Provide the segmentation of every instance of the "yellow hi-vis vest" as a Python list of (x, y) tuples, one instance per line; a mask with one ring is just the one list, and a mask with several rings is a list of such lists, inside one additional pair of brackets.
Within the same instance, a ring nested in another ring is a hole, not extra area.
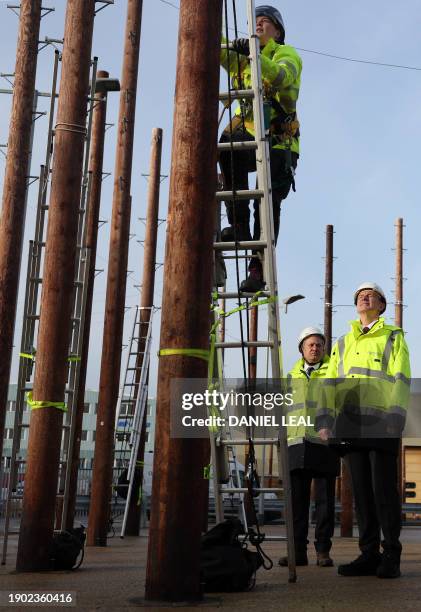
[[(327, 371), (329, 362), (329, 357), (325, 355), (319, 368), (311, 373), (310, 378), (307, 377), (304, 367), (305, 363), (303, 357), (297, 361), (287, 376), (288, 386), (288, 391), (293, 393), (293, 403), (288, 409), (286, 414), (287, 422), (296, 421), (296, 424), (288, 424), (287, 429), (287, 437), (288, 445), (299, 444), (306, 440), (319, 443), (321, 441), (317, 432), (314, 427), (316, 416), (318, 394)], [(297, 422), (300, 417), (305, 417), (312, 425)]]
[[(260, 57), (264, 90), (267, 98), (272, 98), (281, 106), (283, 111), (288, 115), (296, 113), (296, 106), (299, 94), (301, 80), (302, 60), (293, 46), (277, 44), (274, 39), (270, 39), (261, 51)], [(221, 49), (221, 65), (229, 72), (234, 88), (251, 89), (252, 84), (250, 64), (247, 58), (227, 49)], [(245, 129), (254, 136), (254, 125), (251, 101), (242, 105), (245, 110)], [(281, 141), (272, 148), (288, 149), (299, 154), (299, 139), (295, 136), (285, 142)], [(270, 120), (275, 119), (278, 114), (275, 109), (270, 108)], [(241, 117), (241, 108), (237, 107), (235, 114)], [(241, 83), (239, 83), (238, 74), (239, 70), (241, 75)], [(238, 66), (238, 56), (240, 60), (240, 66)]]
[(325, 427), (331, 429), (348, 404), (356, 406), (361, 417), (381, 420), (393, 430), (403, 431), (410, 394), (410, 379), (411, 375), (408, 348), (401, 328), (386, 324), (384, 318), (380, 317), (367, 333), (363, 335), (360, 320), (351, 321), (351, 331), (339, 339), (332, 349), (331, 357), (323, 385), (324, 393), (320, 395), (316, 418), (316, 430)]

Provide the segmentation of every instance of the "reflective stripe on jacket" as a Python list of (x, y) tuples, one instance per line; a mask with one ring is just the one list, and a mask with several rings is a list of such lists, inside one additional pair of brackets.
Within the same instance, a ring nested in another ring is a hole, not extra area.
[(381, 316), (366, 334), (362, 334), (360, 321), (351, 321), (351, 331), (339, 339), (333, 347), (324, 383), (324, 393), (320, 396), (316, 419), (316, 430), (325, 427), (332, 428), (335, 418), (339, 416), (346, 406), (357, 406), (360, 416), (372, 418), (386, 418), (388, 424), (402, 430), (405, 422), (410, 393), (410, 379), (411, 375), (408, 348), (401, 328), (387, 324)]
[[(292, 46), (278, 44), (271, 38), (261, 51), (260, 56), (264, 89), (268, 97), (274, 99), (288, 115), (296, 112), (296, 105), (299, 94), (302, 66), (302, 61), (296, 50)], [(237, 89), (241, 86), (241, 88), (250, 89), (252, 85), (250, 64), (247, 58), (227, 49), (221, 49), (221, 64), (230, 74), (233, 86)], [(254, 135), (253, 113), (250, 105), (245, 104), (245, 127), (250, 134)], [(299, 138), (294, 136), (290, 142), (281, 142), (273, 148), (288, 149), (299, 154)], [(271, 121), (279, 115), (275, 109), (271, 107)], [(236, 111), (236, 115), (242, 115), (240, 106)], [(238, 78), (239, 67), (242, 81), (240, 84)], [(238, 66), (238, 56), (240, 60), (240, 66)]]
[[(311, 373), (310, 378), (308, 378), (304, 368), (305, 362), (303, 358), (297, 361), (287, 376), (288, 382), (288, 391), (293, 393), (293, 403), (289, 408), (285, 418), (295, 417), (297, 421), (300, 416), (308, 417), (311, 423), (315, 424), (318, 394), (321, 387), (321, 381), (325, 376), (328, 369), (329, 360), (329, 356), (325, 356), (319, 368)], [(317, 432), (313, 426), (309, 426), (302, 424), (288, 425), (287, 430), (287, 438), (289, 447), (290, 445), (302, 443), (305, 439), (314, 442), (320, 443), (321, 441)]]

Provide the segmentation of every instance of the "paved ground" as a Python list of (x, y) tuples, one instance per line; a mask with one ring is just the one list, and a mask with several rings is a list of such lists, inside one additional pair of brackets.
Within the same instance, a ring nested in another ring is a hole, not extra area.
[[(245, 593), (212, 595), (196, 606), (191, 605), (147, 604), (143, 601), (147, 537), (146, 533), (139, 538), (111, 539), (108, 548), (87, 548), (83, 566), (77, 572), (66, 572), (17, 574), (13, 572), (17, 541), (15, 536), (10, 540), (8, 564), (0, 568), (0, 591), (34, 590), (51, 591), (75, 591), (77, 598), (76, 610), (162, 610), (177, 607), (205, 610), (220, 608), (232, 610), (284, 610), (348, 612), (366, 611), (375, 612), (391, 610), (421, 610), (421, 528), (405, 528), (402, 537), (404, 548), (401, 579), (381, 580), (375, 577), (347, 578), (338, 576), (335, 568), (318, 568), (315, 564), (315, 556), (311, 550), (309, 567), (299, 568), (297, 584), (287, 584), (287, 570), (275, 565), (271, 571), (259, 570), (255, 590)], [(336, 564), (352, 560), (357, 554), (356, 539), (335, 538), (332, 554)], [(283, 553), (286, 545), (272, 542), (265, 545), (265, 550), (275, 559)], [(267, 528), (267, 533), (280, 533), (280, 527)], [(0, 606), (4, 610), (13, 608)]]

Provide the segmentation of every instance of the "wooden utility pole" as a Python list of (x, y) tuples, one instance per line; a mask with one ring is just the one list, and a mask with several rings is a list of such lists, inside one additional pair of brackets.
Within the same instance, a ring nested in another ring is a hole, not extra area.
[(31, 139), (37, 60), (42, 0), (21, 0), (12, 107), (9, 132), (0, 224), (0, 398), (0, 458), (2, 454), (6, 408), (12, 356), (15, 321), (26, 210), (26, 200), (31, 152)]
[[(396, 221), (396, 264), (395, 287), (395, 325), (401, 328), (403, 327), (403, 219), (399, 217)], [(404, 472), (402, 440), (400, 440), (398, 459), (398, 486), (401, 498), (404, 503), (406, 501), (404, 494), (405, 488), (403, 484), (403, 476)]]
[[(95, 275), (98, 229), (103, 173), (103, 161), (107, 103), (107, 89), (96, 94), (93, 111), (91, 147), (89, 171), (92, 176), (89, 202), (87, 204), (86, 233), (86, 246), (90, 252), (85, 313), (85, 319), (80, 360), (78, 395), (76, 406), (74, 440), (73, 449), (71, 449), (71, 471), (68, 507), (66, 522), (67, 529), (73, 527), (76, 500), (80, 447), (85, 398), (85, 391), (92, 309)], [(97, 71), (97, 83), (109, 77), (108, 71)]]
[[(212, 283), (212, 248), (215, 224), (217, 175), (216, 171), (217, 153), (219, 66), (222, 14), (222, 0), (181, 0), (180, 11), (171, 175), (166, 245), (160, 349), (209, 349), (209, 307)], [(207, 363), (197, 357), (167, 354), (159, 359), (157, 406), (151, 518), (146, 579), (146, 600), (180, 601), (200, 599), (200, 540), (203, 517), (199, 511), (209, 481), (202, 479), (207, 440), (170, 437), (171, 380), (175, 378), (207, 378)]]
[(333, 288), (333, 225), (326, 225), (326, 247), (325, 270), (325, 288), (324, 311), (324, 333), (326, 340), (326, 353), (330, 355), (332, 344), (332, 310)]
[(49, 569), (49, 550), (52, 542), (63, 417), (62, 409), (50, 404), (63, 402), (67, 375), (72, 301), (74, 286), (77, 230), (79, 214), (83, 157), (86, 132), (87, 101), (94, 16), (95, 0), (68, 0), (67, 5), (62, 63), (62, 73), (55, 130), (55, 145), (45, 258), (42, 297), (33, 396), (33, 400), (45, 404), (32, 412), (29, 437), (22, 518), (18, 546), (17, 571), (34, 571)]
[(90, 511), (89, 516), (87, 545), (106, 546), (110, 510), (114, 440), (114, 420), (119, 388), (125, 305), (127, 267), (130, 226), (131, 196), (130, 197), (138, 72), (142, 9), (142, 0), (128, 0), (123, 67), (122, 73), (116, 158), (107, 284), (99, 395)]
[[(161, 178), (162, 132), (161, 128), (154, 128), (152, 134), (148, 197), (144, 250), (143, 273), (142, 284), (139, 335), (136, 382), (139, 382), (142, 367), (150, 317), (154, 301), (154, 294), (156, 263), (156, 255), (160, 188)], [(130, 501), (126, 532), (127, 535), (139, 535), (141, 506), (138, 502), (138, 493), (143, 481), (143, 466), (146, 432), (146, 412), (145, 410), (137, 459), (140, 463), (137, 469), (135, 486), (133, 487)], [(137, 394), (141, 391), (137, 388)]]
[(402, 328), (403, 324), (403, 219), (399, 217), (396, 221), (396, 255), (395, 298), (395, 325)]

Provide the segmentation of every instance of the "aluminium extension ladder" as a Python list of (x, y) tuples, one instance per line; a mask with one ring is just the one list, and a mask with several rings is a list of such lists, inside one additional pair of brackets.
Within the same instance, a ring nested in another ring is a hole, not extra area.
[[(119, 488), (128, 487), (120, 537), (124, 537), (128, 518), (130, 503), (136, 472), (141, 435), (146, 413), (148, 394), (148, 375), (152, 338), (152, 328), (154, 308), (136, 307), (136, 309), (128, 351), (126, 366), (116, 411), (115, 430), (114, 463), (115, 481), (127, 469), (126, 483), (118, 483)], [(150, 311), (146, 322), (142, 316), (145, 311)]]
[[(6, 562), (8, 539), (12, 532), (10, 524), (15, 502), (23, 499), (23, 487), (18, 486), (24, 481), (26, 462), (21, 453), (21, 442), (24, 431), (31, 426), (24, 418), (24, 413), (27, 406), (27, 393), (32, 391), (34, 367), (36, 356), (36, 341), (40, 311), (39, 289), (43, 282), (42, 269), (44, 259), (48, 206), (47, 200), (52, 166), (54, 131), (55, 105), (57, 97), (57, 79), (60, 56), (57, 51), (55, 55), (49, 114), (49, 123), (45, 165), (41, 165), (34, 239), (29, 244), (27, 272), (16, 401), (11, 459), (6, 502), (5, 522), (2, 555), (2, 565)], [(97, 66), (97, 59), (92, 62), (91, 85), (86, 127), (82, 185), (78, 219), (74, 288), (68, 361), (68, 375), (65, 391), (67, 410), (64, 414), (61, 446), (59, 476), (57, 486), (57, 507), (56, 526), (60, 529), (66, 529), (71, 469), (71, 457), (74, 439), (79, 381), (80, 361), (89, 273), (90, 251), (85, 247), (86, 224), (86, 210), (89, 202), (91, 186), (91, 174), (89, 170), (89, 160)]]
[[(272, 379), (277, 380), (282, 378), (281, 345), (273, 216), (268, 135), (264, 126), (263, 94), (259, 40), (255, 33), (255, 0), (246, 0), (249, 36), (252, 89), (234, 90), (220, 94), (220, 100), (229, 106), (233, 100), (251, 100), (253, 107), (255, 139), (247, 142), (221, 143), (217, 146), (219, 151), (242, 150), (254, 150), (256, 154), (256, 161), (258, 188), (247, 190), (217, 191), (216, 196), (217, 202), (232, 200), (246, 200), (257, 199), (260, 203), (261, 235), (258, 241), (214, 242), (214, 259), (216, 266), (220, 267), (221, 259), (232, 259), (234, 251), (236, 257), (247, 258), (251, 250), (258, 252), (263, 268), (266, 290), (259, 292), (259, 297), (268, 298), (268, 336), (266, 340), (246, 342), (226, 342), (225, 337), (215, 342), (217, 369), (221, 373), (224, 352), (229, 349), (260, 348), (266, 347), (270, 351)], [(287, 550), (289, 565), (289, 581), (293, 583), (296, 579), (290, 475), (288, 461), (288, 451), (285, 428), (280, 427), (276, 437), (253, 439), (253, 433), (249, 428), (243, 439), (234, 438), (228, 426), (210, 432), (212, 469), (215, 500), (216, 520), (220, 523), (224, 518), (223, 494), (238, 494), (242, 499), (242, 519), (247, 532), (247, 526), (244, 497), (248, 489), (241, 486), (238, 464), (235, 451), (235, 447), (249, 444), (248, 438), (252, 437), (254, 446), (272, 446), (277, 450), (279, 474), (282, 478), (282, 487), (268, 488), (261, 487), (253, 489), (261, 496), (268, 492), (283, 493), (285, 510)], [(256, 298), (253, 294), (222, 291), (218, 282), (213, 292), (216, 299), (224, 301)], [(267, 536), (266, 540), (285, 540), (285, 538), (277, 536)], [(222, 379), (219, 383), (221, 391), (224, 383)]]

